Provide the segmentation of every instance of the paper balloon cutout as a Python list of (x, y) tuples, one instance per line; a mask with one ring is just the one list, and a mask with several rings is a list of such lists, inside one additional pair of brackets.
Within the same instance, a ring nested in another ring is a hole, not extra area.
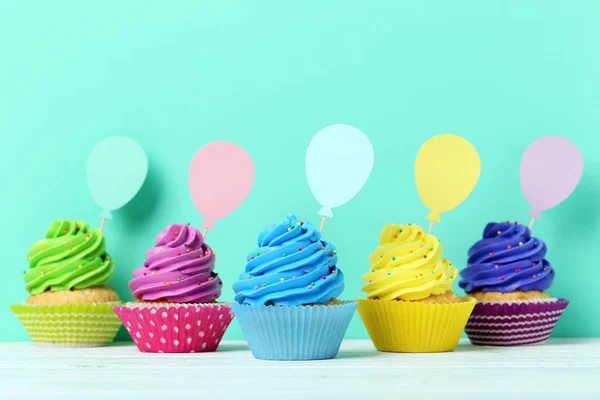
[(140, 190), (146, 178), (148, 170), (148, 159), (142, 147), (135, 141), (127, 137), (116, 136), (103, 140), (94, 147), (88, 158), (86, 174), (89, 187), (94, 201), (103, 209), (100, 215), (103, 218), (112, 218), (111, 211), (119, 209), (129, 202)]
[(545, 136), (535, 140), (526, 149), (521, 159), (520, 172), (520, 181), (523, 193), (527, 201), (533, 207), (529, 215), (537, 219), (541, 218), (541, 211), (550, 209), (564, 201), (574, 190), (582, 177), (583, 169), (583, 158), (577, 147), (568, 139), (558, 136)]
[(357, 128), (342, 124), (335, 124), (321, 130), (314, 136), (309, 144), (306, 154), (306, 174), (309, 186), (315, 199), (323, 206), (317, 214), (329, 218), (333, 217), (332, 209), (340, 206), (351, 200), (362, 188), (370, 176), (374, 162), (374, 151), (371, 143), (366, 135)]
[(192, 159), (189, 171), (189, 188), (195, 207), (206, 220), (200, 226), (210, 229), (214, 229), (214, 221), (222, 218), (228, 215), (241, 205), (249, 193), (254, 181), (255, 171), (251, 157), (238, 145), (224, 141), (211, 143), (201, 148)]
[(477, 183), (480, 173), (480, 158), (475, 148), (465, 139), (457, 135), (449, 134), (441, 134), (430, 139), (421, 147), (417, 155), (415, 166), (415, 178), (418, 192), (422, 201), (431, 212), (426, 218), (431, 221), (440, 222), (440, 214), (448, 211), (456, 207), (466, 199)]

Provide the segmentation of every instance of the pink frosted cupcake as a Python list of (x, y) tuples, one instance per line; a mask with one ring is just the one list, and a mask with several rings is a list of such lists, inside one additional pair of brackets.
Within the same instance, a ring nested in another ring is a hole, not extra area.
[(222, 283), (218, 275), (214, 272), (215, 254), (204, 241), (199, 229), (183, 224), (172, 224), (157, 236), (156, 245), (146, 253), (146, 259), (142, 267), (134, 270), (129, 286), (138, 301), (114, 308), (141, 352), (163, 352), (174, 353), (215, 351), (233, 317), (231, 310), (229, 305), (215, 302), (221, 293)]

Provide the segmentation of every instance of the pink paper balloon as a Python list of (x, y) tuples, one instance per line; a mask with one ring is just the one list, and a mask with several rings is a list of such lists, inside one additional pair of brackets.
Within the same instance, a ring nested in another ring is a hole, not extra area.
[(253, 184), (255, 173), (254, 167), (251, 157), (239, 146), (233, 143), (222, 141), (208, 144), (200, 149), (193, 158), (189, 170), (189, 187), (192, 199), (196, 208), (205, 219), (201, 226), (210, 229), (214, 229), (214, 221), (222, 218), (228, 215), (241, 205), (247, 196)]
[(521, 159), (520, 172), (520, 181), (523, 193), (527, 201), (533, 208), (529, 215), (537, 219), (541, 218), (541, 211), (550, 209), (564, 201), (574, 190), (580, 181), (583, 171), (583, 159), (577, 147), (568, 139), (558, 136), (545, 136), (535, 140), (526, 149)]

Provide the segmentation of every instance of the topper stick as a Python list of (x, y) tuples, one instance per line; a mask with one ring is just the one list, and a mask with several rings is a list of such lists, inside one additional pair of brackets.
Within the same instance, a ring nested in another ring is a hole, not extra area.
[(208, 230), (208, 228), (205, 228), (203, 232), (203, 239), (205, 240), (207, 236)]
[(321, 233), (323, 232), (326, 220), (326, 216), (323, 216), (320, 227), (320, 231)]
[(533, 216), (532, 218), (529, 225), (529, 229), (532, 230), (535, 222), (535, 218)]
[(103, 217), (101, 221), (100, 227), (99, 230), (102, 234), (104, 227), (106, 219), (106, 218)]
[(428, 234), (431, 234), (434, 226), (434, 221), (432, 220), (431, 219), (428, 231)]

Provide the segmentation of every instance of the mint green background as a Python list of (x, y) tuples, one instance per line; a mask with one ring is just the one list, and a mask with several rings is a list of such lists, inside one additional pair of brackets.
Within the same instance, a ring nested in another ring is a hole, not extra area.
[[(480, 152), (482, 172), (478, 186), (463, 204), (444, 216), (433, 232), (443, 241), (445, 254), (459, 266), (465, 265), (467, 248), (479, 237), (487, 220), (527, 220), (528, 207), (520, 191), (518, 176), (520, 155), (529, 142), (544, 134), (560, 134), (573, 140), (583, 152), (586, 172), (575, 194), (536, 223), (535, 232), (547, 242), (557, 277), (550, 293), (572, 300), (555, 333), (561, 336), (600, 336), (598, 259), (595, 251), (600, 245), (599, 203), (600, 59), (598, 49), (600, 5), (598, 1), (377, 1), (235, 1), (154, 2), (6, 1), (0, 3), (0, 148), (3, 284), (0, 294), (0, 340), (24, 340), (28, 337), (7, 306), (27, 299), (22, 278), (28, 248), (56, 218), (84, 219), (98, 226), (100, 209), (92, 202), (85, 179), (85, 161), (94, 144), (111, 134), (130, 135), (146, 149), (150, 164), (148, 179), (139, 196), (106, 223), (107, 248), (118, 264), (112, 284), (126, 300), (131, 298), (126, 283), (161, 229), (173, 222), (201, 223), (187, 190), (187, 171), (192, 156), (201, 146), (215, 140), (232, 140), (248, 150), (255, 162), (257, 180), (246, 202), (229, 217), (216, 223), (207, 240), (218, 253), (217, 268), (225, 283), (223, 301), (232, 299), (231, 285), (243, 268), (246, 253), (254, 247), (257, 233), (268, 223), (278, 222), (290, 210), (317, 223), (319, 206), (312, 197), (304, 176), (304, 152), (312, 135), (329, 124), (346, 122), (369, 134), (375, 150), (375, 164), (370, 181), (352, 202), (334, 211), (336, 217), (327, 223), (325, 237), (337, 244), (341, 266), (347, 277), (346, 299), (362, 297), (360, 275), (367, 271), (367, 257), (377, 244), (380, 228), (390, 222), (428, 223), (413, 181), (413, 162), (421, 144), (436, 133), (452, 132), (468, 138)], [(367, 337), (357, 316), (348, 331), (348, 338)], [(241, 338), (239, 327), (234, 321), (226, 338)]]

